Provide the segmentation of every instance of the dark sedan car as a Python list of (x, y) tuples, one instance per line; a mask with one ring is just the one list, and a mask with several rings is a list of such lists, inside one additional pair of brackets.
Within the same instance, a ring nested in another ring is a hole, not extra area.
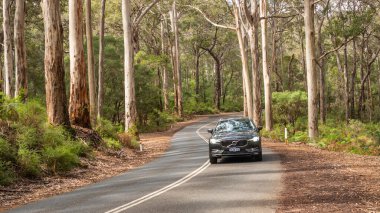
[(261, 140), (259, 132), (263, 127), (256, 127), (251, 119), (245, 118), (230, 118), (228, 119), (221, 119), (217, 124), (215, 129), (209, 129), (208, 132), (212, 134), (211, 138), (209, 140), (209, 153), (210, 163), (213, 164), (217, 163), (217, 159), (226, 156), (249, 157), (261, 161), (262, 159), (262, 153)]

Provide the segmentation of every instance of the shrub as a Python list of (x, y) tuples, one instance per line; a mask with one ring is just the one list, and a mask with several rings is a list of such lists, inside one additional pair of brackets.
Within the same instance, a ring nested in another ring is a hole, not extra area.
[(115, 150), (121, 150), (122, 146), (122, 145), (119, 141), (112, 138), (104, 138), (105, 144), (107, 148)]
[(41, 138), (37, 131), (37, 129), (33, 127), (23, 126), (22, 126), (17, 129), (17, 134), (16, 139), (17, 143), (20, 148), (29, 149), (35, 149), (42, 144), (38, 143)]
[(36, 100), (31, 100), (24, 104), (19, 103), (16, 105), (16, 109), (18, 116), (18, 123), (27, 126), (34, 127), (36, 128), (45, 123), (47, 118), (46, 115), (46, 111), (44, 107)]
[(8, 185), (12, 183), (15, 179), (15, 174), (13, 170), (11, 168), (10, 162), (8, 162), (0, 161), (0, 185)]
[(125, 133), (120, 133), (118, 136), (119, 140), (122, 144), (124, 146), (134, 149), (138, 149), (139, 147), (139, 143), (136, 137), (129, 135), (131, 134)]
[(10, 161), (15, 162), (16, 159), (16, 155), (14, 147), (13, 147), (4, 139), (0, 137), (0, 160), (3, 161)]
[(80, 161), (79, 160), (79, 155), (81, 154), (83, 145), (77, 142), (68, 142), (63, 144), (55, 147), (46, 147), (43, 151), (42, 155), (45, 163), (47, 167), (47, 170), (53, 173), (67, 171), (79, 165)]
[(22, 173), (25, 176), (34, 178), (35, 177), (39, 177), (41, 174), (41, 169), (40, 164), (41, 166), (41, 161), (40, 157), (36, 151), (33, 151), (23, 147), (18, 150), (18, 157), (17, 161)]
[(108, 120), (101, 118), (102, 119), (98, 119), (96, 130), (100, 135), (101, 137), (108, 138), (117, 139), (117, 134), (123, 130), (123, 128), (121, 125), (117, 125)]

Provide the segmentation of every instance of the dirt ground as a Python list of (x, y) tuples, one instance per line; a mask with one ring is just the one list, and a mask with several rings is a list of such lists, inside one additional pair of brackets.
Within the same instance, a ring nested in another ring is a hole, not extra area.
[(20, 179), (17, 183), (7, 187), (0, 187), (0, 211), (2, 211), (35, 201), (55, 195), (71, 191), (79, 187), (106, 179), (140, 166), (151, 161), (164, 153), (170, 147), (170, 139), (174, 133), (185, 127), (203, 118), (199, 117), (192, 120), (175, 124), (167, 131), (163, 132), (141, 134), (140, 138), (145, 150), (142, 152), (125, 148), (117, 152), (104, 152), (94, 151), (94, 159), (81, 159), (81, 167), (73, 170), (63, 175), (59, 175), (51, 177), (47, 177), (37, 180)]
[(322, 150), (300, 143), (287, 145), (269, 140), (264, 140), (264, 146), (272, 149), (280, 154), (284, 171), (283, 181), (285, 186), (279, 198), (279, 206), (277, 212), (357, 212), (380, 213), (380, 156), (362, 156), (346, 153), (341, 153)]

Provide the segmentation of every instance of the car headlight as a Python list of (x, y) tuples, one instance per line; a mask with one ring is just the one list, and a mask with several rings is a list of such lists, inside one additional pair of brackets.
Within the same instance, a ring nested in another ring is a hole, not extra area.
[(249, 140), (250, 141), (255, 142), (259, 142), (260, 141), (260, 137), (256, 136)]
[(210, 143), (215, 144), (215, 143), (219, 143), (220, 141), (221, 140), (212, 138), (211, 140), (210, 138)]

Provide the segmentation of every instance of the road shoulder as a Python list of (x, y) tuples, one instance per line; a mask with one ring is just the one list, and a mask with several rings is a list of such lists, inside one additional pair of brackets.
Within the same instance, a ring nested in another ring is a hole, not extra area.
[(280, 154), (284, 170), (284, 174), (282, 179), (284, 187), (279, 198), (279, 203), (278, 212), (380, 212), (380, 172), (380, 157), (372, 156), (362, 156), (346, 153), (326, 151), (311, 147), (301, 143), (288, 145), (265, 139), (264, 145)]

